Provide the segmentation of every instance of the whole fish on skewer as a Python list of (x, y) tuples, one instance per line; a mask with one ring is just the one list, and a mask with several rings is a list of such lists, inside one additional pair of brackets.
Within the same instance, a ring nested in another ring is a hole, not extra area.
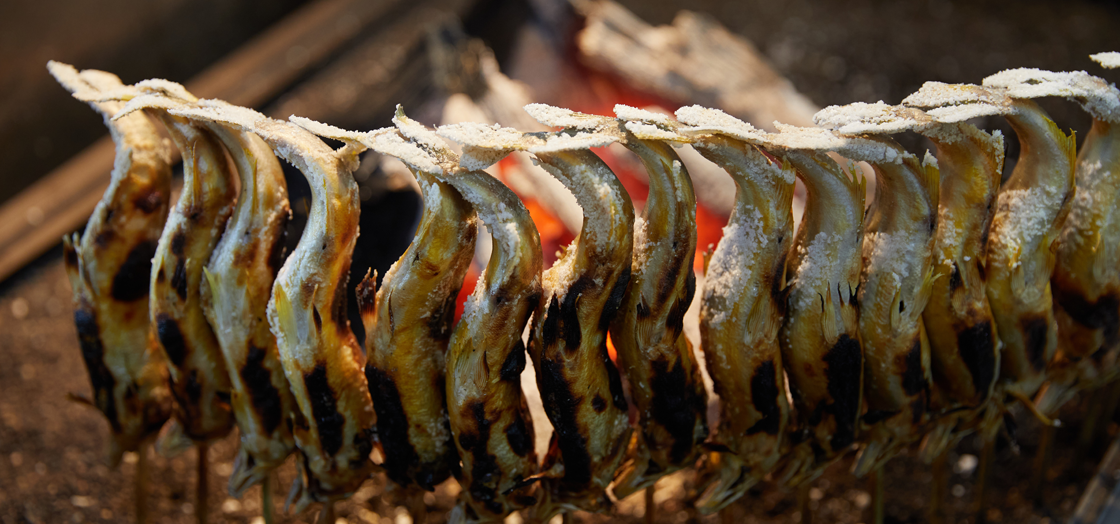
[(719, 243), (707, 262), (700, 314), (700, 332), (707, 368), (720, 402), (719, 425), (710, 445), (713, 449), (701, 471), (701, 485), (707, 484), (696, 505), (702, 513), (710, 513), (728, 506), (771, 472), (778, 464), (786, 444), (789, 414), (779, 334), (787, 307), (785, 272), (786, 258), (793, 241), (792, 203), (796, 173), (791, 166), (768, 157), (753, 144), (763, 143), (763, 132), (720, 111), (693, 106), (677, 110), (678, 119), (693, 125), (680, 131), (694, 137), (693, 146), (706, 158), (723, 168), (736, 183), (735, 205)]
[(612, 505), (606, 491), (624, 455), (630, 436), (626, 402), (619, 373), (610, 358), (606, 344), (607, 330), (621, 303), (630, 278), (634, 213), (629, 197), (615, 175), (589, 148), (605, 146), (617, 140), (617, 135), (587, 130), (602, 118), (532, 103), (525, 109), (543, 124), (567, 129), (554, 133), (527, 133), (498, 127), (485, 135), (454, 137), (465, 141), (461, 164), (468, 168), (490, 165), (516, 149), (529, 152), (573, 193), (584, 209), (584, 229), (551, 268), (543, 272), (543, 296), (535, 312), (528, 350), (533, 359), (544, 406), (555, 429), (540, 477), (543, 498), (534, 510), (534, 518), (546, 520), (561, 510), (607, 511)]
[[(83, 234), (74, 233), (63, 238), (65, 266), (74, 295), (76, 325), (83, 356), (94, 393), (88, 402), (102, 412), (112, 429), (107, 458), (112, 465), (118, 464), (124, 451), (140, 451), (143, 443), (155, 435), (171, 414), (171, 398), (167, 383), (167, 364), (152, 335), (148, 321), (151, 260), (168, 213), (171, 185), (168, 144), (160, 138), (153, 124), (141, 113), (114, 120), (123, 103), (108, 101), (89, 104), (104, 117), (116, 146), (116, 156), (109, 186), (94, 210)], [(116, 75), (94, 70), (80, 72), (65, 63), (49, 62), (48, 70), (67, 90), (86, 100), (98, 99), (102, 92), (124, 87)]]
[(375, 418), (363, 369), (366, 361), (347, 321), (345, 291), (353, 248), (358, 234), (359, 195), (351, 173), (357, 164), (357, 149), (347, 146), (335, 152), (311, 133), (291, 123), (274, 120), (252, 110), (213, 100), (204, 100), (192, 107), (168, 110), (173, 115), (221, 124), (259, 135), (277, 154), (295, 166), (307, 177), (313, 195), (307, 223), (298, 245), (278, 272), (266, 314), (298, 409), (294, 429), (295, 442), (301, 453), (299, 473), (289, 498), (300, 512), (313, 502), (329, 503), (352, 494), (375, 468), (369, 456), (372, 449)]
[(1015, 69), (992, 75), (984, 80), (984, 86), (1003, 87), (1012, 98), (1063, 97), (1075, 101), (1089, 113), (1093, 122), (1075, 162), (1075, 188), (1071, 198), (1069, 214), (1062, 224), (1056, 247), (1056, 262), (1051, 282), (1058, 333), (1058, 351), (1047, 372), (1049, 382), (1038, 398), (1039, 409), (1044, 413), (1053, 413), (1079, 390), (1095, 388), (1117, 377), (1116, 362), (1120, 341), (1120, 216), (1114, 216), (1120, 184), (1120, 132), (1116, 128), (1120, 123), (1120, 90), (1102, 79), (1080, 72), (1055, 72), (1032, 69)]
[(229, 370), (232, 389), (231, 403), (240, 433), (240, 447), (229, 482), (230, 494), (239, 498), (248, 487), (260, 483), (295, 450), (291, 416), (297, 408), (281, 363), (274, 336), (267, 321), (266, 312), (274, 280), (282, 262), (287, 226), (290, 216), (286, 182), (280, 165), (272, 151), (260, 137), (250, 132), (237, 130), (227, 125), (210, 122), (206, 125), (225, 146), (238, 170), (241, 186), (237, 205), (205, 271), (206, 283), (202, 290), (203, 307), (219, 341)]
[(800, 428), (780, 476), (783, 483), (798, 485), (815, 478), (826, 466), (843, 455), (856, 440), (862, 407), (864, 359), (859, 329), (860, 310), (858, 301), (863, 235), (865, 180), (854, 173), (845, 173), (824, 151), (835, 151), (845, 155), (844, 147), (858, 140), (838, 137), (823, 129), (780, 126), (781, 133), (768, 135), (766, 150), (794, 167), (808, 189), (805, 215), (794, 238), (794, 244), (786, 268), (789, 285), (789, 308), (780, 335), (783, 360), (797, 409)]
[[(864, 443), (854, 469), (856, 475), (861, 476), (879, 467), (905, 447), (923, 437), (928, 416), (931, 375), (929, 344), (922, 316), (932, 290), (932, 256), (937, 220), (940, 176), (936, 161), (928, 152), (923, 162), (889, 137), (867, 134), (865, 149), (877, 143), (884, 160), (870, 160), (877, 179), (875, 198), (867, 213), (863, 246), (863, 268), (858, 299), (860, 304), (860, 332), (865, 354), (864, 397), (868, 410), (863, 419)], [(816, 123), (835, 130), (853, 120), (857, 120), (869, 110), (867, 103), (828, 107), (815, 115)], [(881, 109), (877, 103), (870, 110)]]
[(913, 131), (923, 134), (936, 144), (940, 182), (937, 224), (933, 249), (933, 272), (930, 300), (921, 315), (929, 341), (932, 376), (931, 408), (934, 425), (923, 441), (922, 456), (928, 461), (941, 454), (956, 441), (979, 427), (987, 434), (997, 430), (1002, 420), (1003, 404), (991, 396), (999, 366), (1000, 346), (986, 292), (983, 262), (988, 230), (994, 210), (1003, 162), (1003, 140), (998, 131), (989, 134), (964, 121), (970, 116), (967, 112), (938, 119), (917, 109), (880, 104), (854, 104), (846, 117), (833, 122), (837, 131), (847, 134), (877, 134)]
[(984, 266), (987, 292), (1000, 339), (1003, 343), (998, 395), (1008, 394), (1019, 399), (1040, 415), (1030, 398), (1038, 391), (1046, 377), (1045, 371), (1057, 348), (1057, 325), (1054, 315), (1050, 280), (1056, 260), (1057, 243), (1062, 223), (1069, 211), (1074, 188), (1075, 143), (1073, 136), (1064, 134), (1033, 101), (1009, 96), (1003, 89), (968, 85), (950, 85), (928, 82), (917, 92), (903, 101), (906, 105), (923, 108), (931, 115), (940, 119), (966, 114), (972, 116), (1000, 114), (1005, 117), (1017, 134), (1021, 145), (1020, 157), (1012, 174), (1000, 187), (988, 237)]
[(144, 110), (162, 122), (183, 156), (183, 190), (167, 221), (152, 261), (150, 314), (160, 345), (170, 364), (171, 390), (176, 402), (173, 420), (161, 433), (157, 446), (167, 456), (178, 454), (197, 442), (205, 442), (224, 437), (233, 427), (234, 419), (230, 403), (230, 379), (218, 340), (204, 313), (201, 294), (205, 268), (231, 216), (236, 199), (235, 174), (230, 171), (224, 147), (215, 135), (203, 125), (186, 118), (169, 114), (168, 110), (183, 104), (179, 100), (191, 96), (184, 91), (179, 98), (165, 97), (159, 94), (141, 95), (130, 99), (125, 111)]
[[(363, 133), (347, 131), (298, 118), (293, 121), (320, 135), (342, 140), (355, 147), (368, 148), (383, 154), (402, 156), (411, 168), (419, 183), (425, 204), (415, 238), (406, 251), (383, 277), (380, 289), (375, 290), (375, 278), (368, 277), (358, 285), (358, 301), (366, 328), (368, 362), (365, 368), (378, 418), (377, 437), (386, 457), (383, 466), (391, 479), (403, 486), (416, 486), (430, 491), (459, 467), (449, 423), (445, 380), (445, 356), (452, 333), (456, 300), (474, 252), (477, 227), (474, 209), (445, 179), (445, 169), (403, 138), (398, 130), (390, 128)], [(395, 122), (433, 134), (398, 112)]]

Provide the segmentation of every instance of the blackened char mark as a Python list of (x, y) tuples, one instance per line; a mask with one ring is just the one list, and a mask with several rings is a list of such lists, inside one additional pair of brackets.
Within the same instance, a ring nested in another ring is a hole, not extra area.
[(555, 347), (559, 337), (560, 311), (558, 299), (554, 295), (549, 302), (541, 330), (542, 343), (544, 347), (540, 348), (543, 352)]
[(533, 449), (533, 436), (532, 425), (525, 420), (523, 413), (519, 410), (514, 411), (514, 420), (506, 427), (505, 432), (511, 451), (519, 456), (524, 457)]
[(260, 418), (263, 427), (267, 433), (272, 434), (279, 426), (283, 418), (283, 411), (279, 391), (273, 384), (271, 380), (271, 374), (264, 364), (267, 353), (265, 349), (250, 345), (248, 349), (246, 360), (240, 371), (241, 377), (249, 394), (250, 400), (254, 410)]
[(855, 424), (859, 415), (861, 395), (860, 387), (863, 365), (862, 350), (859, 341), (846, 334), (841, 334), (838, 341), (823, 358), (827, 366), (826, 372), (827, 390), (832, 401), (831, 410), (836, 420), (836, 429), (831, 439), (831, 446), (834, 451), (846, 448), (855, 440)]
[(157, 334), (160, 342), (171, 363), (177, 368), (182, 368), (188, 349), (177, 321), (166, 313), (159, 313), (156, 319)]
[(691, 383), (690, 376), (678, 361), (670, 370), (670, 362), (662, 357), (651, 361), (651, 372), (650, 387), (652, 394), (650, 411), (654, 420), (668, 431), (673, 440), (670, 449), (670, 460), (677, 465), (687, 458), (694, 445), (694, 432), (698, 416), (705, 414), (703, 399), (698, 395), (696, 385)]
[(77, 254), (77, 245), (76, 247), (77, 240), (75, 240), (74, 244), (66, 244), (64, 247), (64, 262), (67, 268), (73, 270), (77, 270), (79, 263), (79, 258)]
[(503, 505), (497, 500), (498, 496), (496, 486), (500, 479), (501, 471), (496, 461), (496, 457), (488, 451), (488, 445), (491, 435), (492, 423), (487, 416), (484, 403), (480, 401), (474, 401), (465, 406), (466, 415), (473, 419), (476, 427), (476, 432), (466, 431), (460, 434), (459, 443), (464, 451), (471, 454), (471, 481), (468, 488), (472, 501), (483, 505), (486, 510), (492, 514), (499, 515), (503, 514)]
[(579, 316), (579, 304), (581, 295), (595, 284), (593, 280), (589, 275), (583, 275), (574, 282), (568, 289), (560, 306), (559, 331), (565, 345), (565, 349), (568, 353), (578, 351), (582, 340), (582, 331)]
[[(1090, 329), (1103, 331), (1103, 347), (1111, 348), (1120, 343), (1120, 298), (1114, 292), (1102, 295), (1096, 301), (1091, 301), (1079, 292), (1059, 284), (1053, 287), (1056, 302), (1073, 320)], [(1088, 353), (1093, 353), (1099, 348), (1085, 348)]]
[(173, 234), (170, 245), (172, 254), (178, 257), (182, 257), (184, 253), (186, 239), (183, 230), (178, 230)]
[(113, 299), (122, 302), (131, 302), (148, 297), (152, 261), (156, 248), (156, 242), (150, 240), (141, 242), (133, 247), (120, 267), (113, 279), (110, 292)]
[(605, 399), (600, 395), (596, 394), (592, 401), (592, 406), (596, 413), (603, 413), (607, 407), (607, 403)]
[(385, 454), (384, 466), (390, 478), (405, 487), (411, 483), (408, 473), (409, 467), (419, 462), (418, 456), (409, 439), (409, 422), (400, 397), (399, 391), (394, 379), (390, 375), (371, 364), (367, 364), (365, 370), (374, 407), (377, 414), (377, 433)]
[(632, 276), (632, 269), (628, 266), (623, 269), (611, 290), (600, 317), (599, 328), (602, 331), (606, 331), (616, 315), (627, 290), (630, 281)]
[(109, 422), (114, 432), (121, 432), (121, 426), (118, 417), (118, 411), (113, 393), (116, 381), (104, 361), (104, 347), (100, 338), (99, 328), (94, 314), (81, 306), (74, 312), (75, 324), (77, 329), (82, 355), (88, 371), (94, 395), (94, 403), (103, 413)]
[(179, 257), (176, 262), (176, 265), (171, 279), (170, 284), (180, 299), (185, 301), (187, 297), (187, 278), (185, 270), (185, 258)]
[(951, 269), (949, 283), (950, 293), (956, 292), (963, 284), (963, 281), (961, 273), (957, 264), (954, 261), (951, 265)]
[(326, 366), (319, 363), (312, 371), (304, 375), (304, 382), (311, 405), (312, 411), (318, 433), (320, 443), (324, 452), (331, 457), (337, 454), (343, 443), (343, 434), (345, 417), (337, 411), (337, 401), (333, 389), (329, 383)]
[(778, 435), (780, 428), (780, 421), (779, 390), (776, 378), (777, 374), (773, 360), (769, 360), (759, 365), (756, 369), (751, 379), (751, 401), (756, 411), (761, 414), (761, 418), (747, 430), (747, 434), (752, 435), (762, 432), (771, 435)]
[[(781, 254), (776, 261), (767, 277), (770, 281), (770, 295), (777, 309), (776, 314), (781, 316), (785, 316), (788, 308), (788, 296), (791, 288), (787, 287), (783, 287), (782, 277), (788, 252), (783, 246)], [(783, 238), (779, 237), (777, 243), (781, 244)]]
[(455, 312), (459, 290), (455, 289), (446, 297), (442, 305), (428, 319), (427, 325), (430, 338), (437, 341), (446, 341), (450, 338), (455, 317)]
[(573, 394), (564, 374), (563, 365), (548, 357), (541, 359), (541, 367), (539, 371), (540, 387), (543, 404), (554, 426), (554, 439), (560, 450), (565, 472), (562, 482), (565, 489), (570, 492), (579, 492), (591, 482), (591, 458), (587, 448), (586, 438), (582, 434), (578, 418), (578, 411), (583, 399)]
[(526, 350), (523, 342), (519, 338), (514, 346), (510, 351), (502, 365), (500, 372), (501, 380), (509, 382), (520, 383), (520, 376), (526, 365)]
[(690, 304), (689, 302), (684, 301), (683, 297), (676, 301), (670, 310), (666, 318), (666, 322), (667, 338), (676, 339), (683, 333), (683, 318)]
[(904, 355), (902, 363), (901, 386), (906, 395), (912, 397), (918, 395), (927, 389), (928, 385), (922, 368), (921, 341), (919, 336), (915, 336), (911, 349)]
[(1020, 324), (1023, 335), (1024, 348), (1029, 361), (1033, 369), (1037, 371), (1042, 370), (1046, 363), (1046, 357), (1045, 353), (1048, 335), (1048, 323), (1046, 318), (1042, 316), (1035, 316), (1021, 319)]
[(199, 378), (199, 370), (195, 369), (191, 369), (186, 375), (186, 380), (183, 386), (183, 390), (190, 402), (190, 405), (200, 405), (201, 396), (203, 391), (203, 385)]
[(600, 346), (601, 358), (606, 369), (609, 389), (611, 393), (614, 406), (621, 411), (628, 411), (628, 405), (625, 398), (619, 371), (610, 357), (605, 338)]
[(134, 207), (138, 210), (146, 214), (150, 214), (160, 209), (164, 203), (164, 196), (162, 192), (153, 188), (137, 195), (133, 202)]
[(862, 418), (863, 422), (869, 425), (873, 425), (885, 420), (890, 419), (902, 412), (899, 410), (869, 410)]
[(959, 355), (969, 371), (978, 397), (977, 402), (983, 402), (987, 398), (990, 387), (995, 377), (995, 364), (996, 356), (991, 325), (991, 321), (984, 321), (959, 331), (957, 335)]
[(348, 314), (348, 294), (349, 289), (348, 284), (350, 269), (350, 262), (348, 259), (341, 269), (340, 278), (335, 284), (330, 313), (332, 320), (337, 331), (343, 339), (353, 336), (349, 323)]

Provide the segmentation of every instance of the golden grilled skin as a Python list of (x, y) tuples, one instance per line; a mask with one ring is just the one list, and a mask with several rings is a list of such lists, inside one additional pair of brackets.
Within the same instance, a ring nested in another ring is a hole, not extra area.
[(416, 485), (428, 491), (450, 476), (458, 461), (449, 429), (444, 376), (445, 358), (455, 314), (456, 299), (472, 257), (476, 231), (473, 209), (454, 189), (426, 173), (416, 171), (415, 175), (424, 195), (424, 211), (414, 241), (384, 276), (381, 287), (374, 296), (375, 279), (368, 277), (358, 287), (358, 299), (367, 334), (367, 362), (365, 370), (377, 416), (377, 436), (385, 456), (383, 465), (390, 478), (402, 486)]
[(854, 468), (855, 476), (861, 476), (880, 466), (904, 447), (922, 437), (929, 403), (930, 351), (922, 316), (931, 292), (932, 256), (938, 209), (939, 172), (935, 160), (927, 154), (924, 164), (889, 137), (868, 137), (895, 152), (900, 162), (872, 162), (877, 179), (875, 198), (867, 214), (863, 247), (863, 268), (858, 296), (860, 336), (864, 351), (864, 398), (869, 412), (863, 417), (865, 442)]
[(334, 151), (312, 134), (295, 124), (273, 120), (255, 111), (214, 100), (202, 100), (194, 107), (170, 110), (174, 114), (226, 125), (261, 136), (274, 152), (300, 170), (308, 180), (312, 195), (308, 221), (297, 247), (280, 268), (267, 309), (267, 316), (298, 411), (295, 415), (294, 438), (301, 453), (300, 470), (289, 497), (300, 512), (313, 502), (328, 502), (348, 496), (367, 478), (375, 467), (369, 457), (372, 447), (375, 417), (363, 371), (365, 359), (347, 321), (345, 293), (351, 257), (358, 233), (360, 202), (357, 185), (350, 174), (357, 165), (357, 149), (350, 146)]
[(938, 456), (968, 431), (959, 430), (957, 425), (967, 426), (979, 416), (990, 418), (1003, 410), (991, 409), (990, 399), (1000, 365), (1000, 345), (985, 286), (984, 254), (1002, 172), (1004, 155), (1003, 137), (998, 132), (989, 134), (968, 123), (941, 124), (938, 131), (924, 134), (936, 144), (938, 163), (941, 175), (937, 231), (933, 251), (933, 281), (930, 299), (922, 315), (929, 341), (934, 389), (932, 409), (939, 412), (938, 419), (923, 445), (922, 453), (926, 460)]
[(606, 345), (607, 329), (622, 300), (630, 277), (634, 213), (630, 198), (609, 167), (588, 149), (535, 153), (538, 160), (572, 192), (585, 211), (583, 231), (553, 266), (544, 272), (542, 299), (535, 312), (529, 350), (534, 363), (545, 410), (555, 428), (551, 444), (543, 464), (543, 502), (537, 506), (537, 517), (543, 521), (563, 509), (603, 511), (612, 506), (605, 492), (623, 458), (630, 435), (626, 403), (618, 370), (609, 357)]
[(749, 143), (718, 135), (701, 138), (692, 145), (706, 158), (726, 170), (736, 183), (736, 201), (720, 242), (708, 261), (701, 305), (700, 333), (708, 370), (720, 400), (719, 426), (711, 444), (725, 448), (711, 455), (704, 474), (713, 478), (696, 504), (702, 513), (716, 512), (736, 500), (774, 469), (780, 459), (789, 417), (779, 333), (786, 310), (785, 263), (793, 237), (792, 203), (795, 173), (790, 166), (775, 163)]
[(861, 267), (865, 183), (863, 177), (851, 178), (824, 152), (774, 149), (774, 153), (797, 169), (808, 190), (805, 215), (797, 232), (786, 272), (789, 277), (789, 310), (780, 334), (783, 362), (790, 381), (802, 434), (789, 453), (782, 478), (795, 485), (812, 479), (833, 460), (841, 456), (855, 440), (862, 403), (864, 362), (858, 325), (859, 309), (857, 297)]
[(195, 441), (207, 441), (225, 436), (233, 428), (234, 420), (230, 404), (230, 379), (218, 340), (204, 315), (200, 293), (204, 276), (203, 272), (232, 212), (236, 198), (234, 179), (236, 175), (230, 172), (223, 146), (209, 130), (184, 118), (170, 115), (161, 107), (152, 107), (146, 110), (163, 123), (183, 157), (183, 190), (167, 221), (152, 262), (150, 301), (150, 316), (158, 336), (159, 343), (170, 365), (171, 390), (175, 400), (174, 420), (162, 431), (157, 445), (161, 452), (170, 456), (183, 451)]
[(501, 522), (512, 511), (533, 505), (532, 484), (523, 482), (538, 472), (532, 418), (521, 387), (521, 376), (526, 360), (522, 332), (541, 297), (542, 252), (538, 232), (528, 212), (513, 192), (484, 172), (463, 170), (449, 176), (448, 180), (474, 207), (494, 237), (494, 249), (486, 270), (468, 301), (463, 315), (452, 337), (447, 366), (447, 394), (451, 424), (462, 465), (461, 512), (467, 521)]
[[(148, 319), (148, 279), (153, 254), (168, 213), (171, 177), (168, 146), (145, 115), (137, 114), (111, 120), (123, 104), (116, 102), (90, 103), (104, 117), (116, 146), (116, 157), (108, 188), (96, 207), (83, 234), (76, 233), (63, 237), (65, 265), (74, 295), (75, 319), (81, 349), (93, 390), (92, 404), (104, 414), (112, 431), (107, 456), (114, 467), (125, 451), (139, 451), (142, 443), (152, 437), (170, 416), (171, 400), (167, 384), (166, 363), (151, 334)], [(114, 76), (100, 71), (79, 72), (69, 65), (50, 61), (47, 68), (66, 89), (74, 93), (116, 88), (123, 84)]]
[(232, 407), (240, 432), (240, 447), (229, 482), (230, 495), (239, 498), (247, 488), (260, 482), (295, 449), (290, 416), (296, 408), (266, 316), (266, 309), (275, 277), (282, 261), (287, 225), (290, 215), (286, 184), (280, 164), (266, 143), (255, 134), (237, 130), (225, 125), (209, 123), (208, 127), (224, 145), (238, 170), (241, 188), (238, 201), (224, 234), (219, 241), (205, 270), (206, 284), (202, 288), (203, 309), (219, 341), (230, 378)]
[(1091, 129), (1086, 138), (1077, 161), (1076, 175), (1076, 191), (1069, 216), (1061, 233), (1055, 271), (1052, 281), (1056, 315), (1061, 339), (1059, 343), (1060, 360), (1067, 366), (1078, 368), (1074, 377), (1065, 378), (1065, 382), (1074, 382), (1067, 389), (1092, 388), (1114, 380), (1118, 371), (1116, 364), (1120, 342), (1120, 222), (1120, 216), (1115, 211), (1120, 204), (1120, 125), (1095, 117)]
[(368, 277), (359, 285), (358, 298), (367, 334), (367, 362), (365, 371), (377, 416), (377, 436), (385, 456), (383, 465), (390, 478), (402, 486), (415, 485), (430, 492), (457, 468), (459, 459), (451, 438), (445, 392), (445, 360), (455, 315), (456, 300), (474, 252), (476, 225), (473, 209), (455, 190), (429, 173), (416, 170), (415, 175), (424, 195), (424, 211), (414, 240), (406, 251), (383, 277), (381, 287), (374, 298), (374, 280)]
[(1046, 377), (1045, 368), (1054, 356), (1057, 345), (1057, 325), (1053, 312), (1050, 280), (1056, 260), (1057, 242), (1062, 223), (1069, 211), (1074, 184), (1075, 140), (1060, 130), (1033, 101), (1013, 100), (1013, 113), (1005, 116), (1018, 136), (1021, 146), (1019, 160), (1013, 172), (1000, 189), (988, 239), (986, 258), (987, 291), (1000, 339), (1003, 343), (1000, 380), (1002, 389), (1015, 395), (1028, 397), (1034, 395)]
[(696, 205), (691, 181), (678, 156), (667, 142), (641, 139), (628, 132), (622, 143), (640, 158), (649, 175), (649, 193), (641, 216), (634, 227), (634, 243), (630, 282), (610, 329), (611, 339), (617, 351), (619, 364), (629, 381), (631, 398), (639, 415), (638, 426), (626, 461), (618, 471), (612, 490), (619, 499), (652, 485), (662, 476), (694, 464), (700, 451), (699, 445), (708, 435), (706, 417), (707, 395), (691, 345), (683, 333), (683, 317), (692, 301), (696, 285), (692, 265), (696, 243), (695, 213)]

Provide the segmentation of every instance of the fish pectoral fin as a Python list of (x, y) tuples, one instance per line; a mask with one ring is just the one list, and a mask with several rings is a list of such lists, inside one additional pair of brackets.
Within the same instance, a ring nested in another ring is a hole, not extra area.
[(836, 309), (833, 303), (833, 294), (831, 291), (831, 286), (827, 286), (826, 293), (818, 293), (821, 303), (821, 333), (829, 345), (833, 345), (839, 340), (839, 329), (837, 323), (837, 316)]
[(366, 333), (372, 333), (375, 325), (376, 315), (376, 286), (377, 272), (374, 270), (367, 270), (365, 277), (360, 281), (356, 287), (355, 291), (360, 317)]

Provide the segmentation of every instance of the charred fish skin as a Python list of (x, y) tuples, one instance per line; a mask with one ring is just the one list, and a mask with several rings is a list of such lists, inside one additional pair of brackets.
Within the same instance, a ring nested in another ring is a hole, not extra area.
[(465, 311), (452, 337), (447, 366), (447, 393), (452, 430), (462, 463), (463, 489), (461, 507), (467, 521), (502, 521), (510, 512), (536, 504), (531, 485), (525, 481), (538, 473), (532, 418), (521, 385), (521, 373), (525, 367), (526, 351), (522, 338), (523, 329), (540, 300), (542, 256), (538, 232), (527, 211), (513, 192), (482, 171), (462, 171), (449, 176), (449, 181), (475, 208), (494, 236), (494, 250), (485, 272), (467, 301)]
[(232, 409), (240, 431), (240, 447), (229, 482), (230, 495), (238, 498), (250, 487), (261, 482), (295, 450), (290, 417), (296, 407), (266, 315), (273, 283), (281, 264), (290, 212), (286, 184), (280, 164), (266, 143), (258, 135), (209, 122), (208, 127), (225, 146), (237, 168), (241, 186), (238, 201), (224, 234), (217, 244), (205, 271), (206, 283), (202, 289), (203, 309), (218, 338), (230, 377)]
[(930, 381), (930, 349), (922, 318), (931, 290), (932, 267), (931, 258), (938, 211), (939, 172), (935, 160), (927, 154), (924, 164), (891, 139), (876, 137), (884, 146), (895, 150), (900, 162), (872, 163), (877, 179), (875, 199), (867, 214), (863, 247), (863, 269), (858, 296), (860, 335), (864, 351), (864, 398), (869, 412), (864, 417), (866, 440), (854, 469), (856, 475), (861, 476), (880, 466), (905, 446), (921, 438), (928, 415)]
[(696, 503), (701, 512), (714, 513), (738, 499), (777, 467), (787, 436), (789, 413), (779, 334), (786, 311), (785, 263), (793, 238), (792, 205), (795, 173), (790, 166), (774, 162), (749, 143), (726, 136), (715, 135), (698, 139), (693, 145), (706, 158), (721, 167), (736, 181), (736, 201), (723, 235), (707, 264), (700, 313), (700, 333), (708, 370), (720, 402), (719, 425), (711, 441), (728, 449), (706, 465), (713, 480)]
[(1006, 390), (1027, 396), (1037, 392), (1045, 378), (1045, 369), (1057, 350), (1057, 325), (1053, 310), (1050, 280), (1056, 261), (1055, 253), (1061, 225), (1069, 211), (1073, 193), (1076, 148), (1074, 137), (1063, 133), (1033, 101), (1014, 100), (1014, 113), (1005, 116), (1020, 139), (1021, 149), (1019, 160), (1011, 176), (1001, 186), (997, 199), (997, 206), (990, 230), (986, 257), (987, 291), (1003, 348), (1001, 362), (1001, 378)]
[[(649, 175), (649, 191), (645, 206), (634, 227), (634, 242), (630, 281), (610, 330), (618, 361), (630, 384), (631, 399), (639, 413), (638, 428), (626, 460), (617, 473), (612, 490), (619, 500), (652, 485), (662, 476), (694, 464), (708, 432), (706, 417), (707, 396), (692, 346), (683, 334), (683, 317), (694, 297), (696, 281), (692, 266), (696, 245), (696, 206), (692, 183), (687, 171), (669, 143), (661, 140), (641, 138), (632, 131), (624, 131), (622, 144), (639, 157)], [(616, 115), (641, 134), (646, 126), (672, 126), (668, 117), (624, 106), (615, 106)]]
[[(150, 333), (148, 318), (148, 281), (152, 257), (169, 210), (171, 171), (169, 164), (169, 146), (159, 136), (153, 124), (142, 114), (112, 119), (123, 105), (119, 102), (89, 102), (102, 115), (116, 145), (116, 156), (109, 187), (95, 208), (83, 234), (76, 233), (63, 237), (65, 266), (74, 295), (75, 320), (83, 357), (93, 389), (92, 404), (104, 414), (112, 431), (107, 453), (110, 465), (117, 465), (125, 451), (136, 451), (153, 436), (171, 415), (171, 398), (167, 383), (167, 366)], [(79, 71), (68, 65), (50, 61), (47, 69), (75, 97), (84, 92), (95, 98), (100, 92), (124, 86), (116, 76), (99, 71)]]
[(620, 303), (630, 277), (634, 212), (628, 195), (607, 165), (590, 151), (578, 150), (536, 154), (537, 159), (575, 194), (585, 211), (584, 229), (555, 265), (544, 273), (542, 299), (535, 312), (529, 351), (534, 363), (545, 409), (554, 427), (553, 440), (543, 466), (545, 470), (558, 467), (563, 476), (541, 480), (547, 494), (558, 508), (567, 506), (599, 512), (611, 507), (605, 491), (613, 478), (629, 440), (628, 407), (617, 368), (610, 359), (606, 347), (607, 328)]
[(162, 432), (157, 446), (162, 453), (172, 456), (190, 447), (193, 441), (209, 441), (226, 435), (233, 428), (234, 420), (230, 404), (230, 380), (218, 340), (204, 314), (200, 292), (204, 277), (203, 272), (232, 212), (236, 200), (235, 175), (229, 171), (224, 148), (214, 135), (203, 127), (184, 118), (169, 115), (161, 107), (145, 109), (162, 122), (183, 156), (184, 185), (180, 198), (170, 214), (154, 256), (151, 276), (150, 315), (160, 346), (170, 365), (171, 390), (175, 400), (174, 420)]
[[(367, 331), (367, 362), (365, 370), (377, 415), (377, 435), (386, 457), (383, 465), (391, 479), (404, 486), (413, 485), (431, 491), (457, 469), (459, 460), (449, 426), (445, 379), (446, 359), (455, 314), (456, 300), (472, 258), (477, 231), (474, 210), (452, 187), (431, 172), (413, 169), (424, 196), (424, 211), (414, 240), (406, 251), (385, 275), (372, 303), (373, 281), (368, 279), (361, 284), (359, 301)], [(434, 136), (432, 132), (398, 112), (395, 121), (405, 129), (419, 129)]]
[(277, 273), (266, 315), (298, 410), (294, 426), (294, 439), (301, 453), (300, 471), (289, 497), (300, 513), (314, 502), (327, 502), (345, 497), (355, 491), (374, 469), (370, 456), (375, 419), (364, 372), (365, 359), (347, 320), (345, 295), (351, 257), (358, 233), (360, 201), (357, 185), (351, 175), (357, 164), (357, 149), (347, 146), (336, 152), (303, 127), (269, 118), (255, 111), (214, 100), (204, 100), (191, 107), (169, 110), (170, 114), (225, 125), (260, 136), (276, 154), (297, 168), (308, 180), (312, 195), (307, 224), (298, 244)]
[(446, 355), (455, 313), (456, 298), (471, 260), (476, 233), (473, 210), (453, 188), (428, 174), (417, 171), (415, 175), (423, 193), (424, 211), (414, 240), (402, 257), (387, 271), (374, 297), (374, 280), (369, 277), (360, 284), (358, 294), (363, 320), (367, 327), (367, 362), (365, 370), (377, 416), (377, 436), (385, 455), (383, 466), (391, 479), (403, 486), (415, 485), (429, 492), (450, 476), (458, 462), (448, 425), (444, 372)]
[(863, 230), (864, 181), (846, 175), (831, 158), (819, 151), (770, 150), (795, 168), (808, 189), (805, 215), (797, 232), (786, 269), (789, 280), (789, 310), (780, 334), (783, 359), (805, 438), (790, 451), (785, 476), (791, 484), (799, 484), (816, 476), (824, 465), (843, 454), (856, 439), (862, 404), (864, 359), (859, 329), (860, 308), (858, 298)]

